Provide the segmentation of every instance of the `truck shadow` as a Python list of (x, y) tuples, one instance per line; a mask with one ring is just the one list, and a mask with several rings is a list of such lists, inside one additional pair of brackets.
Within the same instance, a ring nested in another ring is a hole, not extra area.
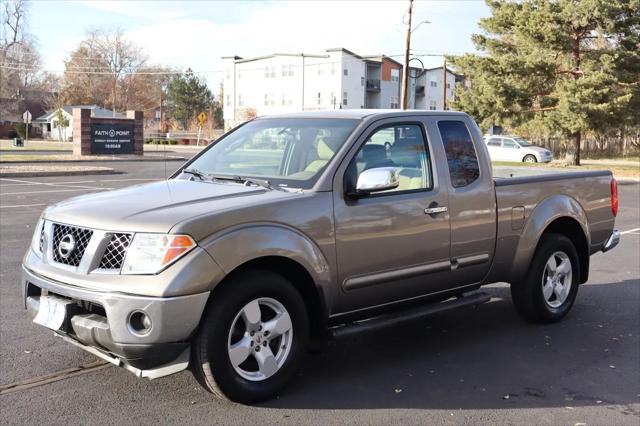
[(581, 287), (572, 313), (560, 323), (543, 325), (529, 324), (519, 317), (512, 306), (508, 287), (503, 285), (485, 289), (496, 299), (477, 308), (465, 308), (431, 317), (423, 321), (360, 335), (352, 339), (332, 342), (323, 354), (309, 357), (302, 371), (278, 399), (263, 403), (264, 407), (298, 409), (389, 409), (393, 408), (438, 409), (475, 409), (557, 407), (616, 404), (622, 405), (624, 413), (639, 416), (640, 412), (629, 405), (637, 403), (638, 363), (640, 359), (639, 329), (640, 307), (640, 279), (631, 279), (609, 284), (588, 284)]

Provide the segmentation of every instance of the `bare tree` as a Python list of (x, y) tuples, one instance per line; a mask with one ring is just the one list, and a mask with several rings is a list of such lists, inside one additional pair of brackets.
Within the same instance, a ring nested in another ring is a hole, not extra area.
[(86, 104), (88, 103), (112, 107), (113, 112), (133, 109), (152, 111), (159, 105), (158, 93), (163, 81), (167, 80), (168, 69), (147, 64), (147, 57), (141, 49), (125, 37), (122, 31), (93, 30), (88, 32), (86, 39), (80, 43), (65, 62), (65, 82), (62, 95), (68, 103)]

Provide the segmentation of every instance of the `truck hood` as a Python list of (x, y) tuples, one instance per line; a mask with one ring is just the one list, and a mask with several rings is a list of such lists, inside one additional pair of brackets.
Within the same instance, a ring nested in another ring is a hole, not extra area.
[(85, 195), (66, 200), (49, 207), (45, 212), (45, 218), (56, 222), (79, 226), (112, 231), (141, 232), (169, 232), (174, 225), (197, 215), (231, 209), (239, 205), (245, 206), (253, 202), (264, 202), (264, 197), (271, 198), (292, 195), (282, 191), (270, 191), (264, 188), (244, 185), (232, 182), (216, 183), (172, 179), (115, 190)]

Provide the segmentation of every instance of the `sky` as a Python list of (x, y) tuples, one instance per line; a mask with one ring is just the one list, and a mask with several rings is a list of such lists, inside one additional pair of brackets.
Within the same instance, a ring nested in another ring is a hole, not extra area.
[[(88, 29), (120, 29), (149, 56), (149, 63), (169, 66), (179, 69), (191, 68), (205, 77), (211, 86), (222, 79), (221, 57), (235, 55), (246, 58), (274, 53), (322, 53), (328, 48), (343, 47), (361, 55), (384, 54), (402, 62), (406, 27), (403, 23), (409, 5), (407, 0), (381, 1), (235, 1), (97, 1), (55, 1), (33, 0), (30, 6), (28, 30), (37, 40), (46, 70), (60, 73), (64, 68), (64, 60), (83, 39)], [(475, 51), (470, 36), (480, 31), (477, 25), (480, 18), (488, 16), (490, 11), (482, 0), (436, 0), (414, 2), (413, 25), (429, 20), (412, 33), (412, 54), (420, 57), (426, 67), (442, 65), (442, 57), (420, 56), (443, 52), (456, 54)]]

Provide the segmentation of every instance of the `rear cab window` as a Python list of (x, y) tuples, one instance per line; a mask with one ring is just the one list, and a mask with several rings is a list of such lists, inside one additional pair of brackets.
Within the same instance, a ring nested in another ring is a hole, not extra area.
[(446, 154), (451, 183), (454, 188), (461, 188), (469, 185), (478, 179), (480, 175), (480, 169), (474, 144), (466, 124), (462, 121), (447, 120), (438, 122), (438, 127)]

